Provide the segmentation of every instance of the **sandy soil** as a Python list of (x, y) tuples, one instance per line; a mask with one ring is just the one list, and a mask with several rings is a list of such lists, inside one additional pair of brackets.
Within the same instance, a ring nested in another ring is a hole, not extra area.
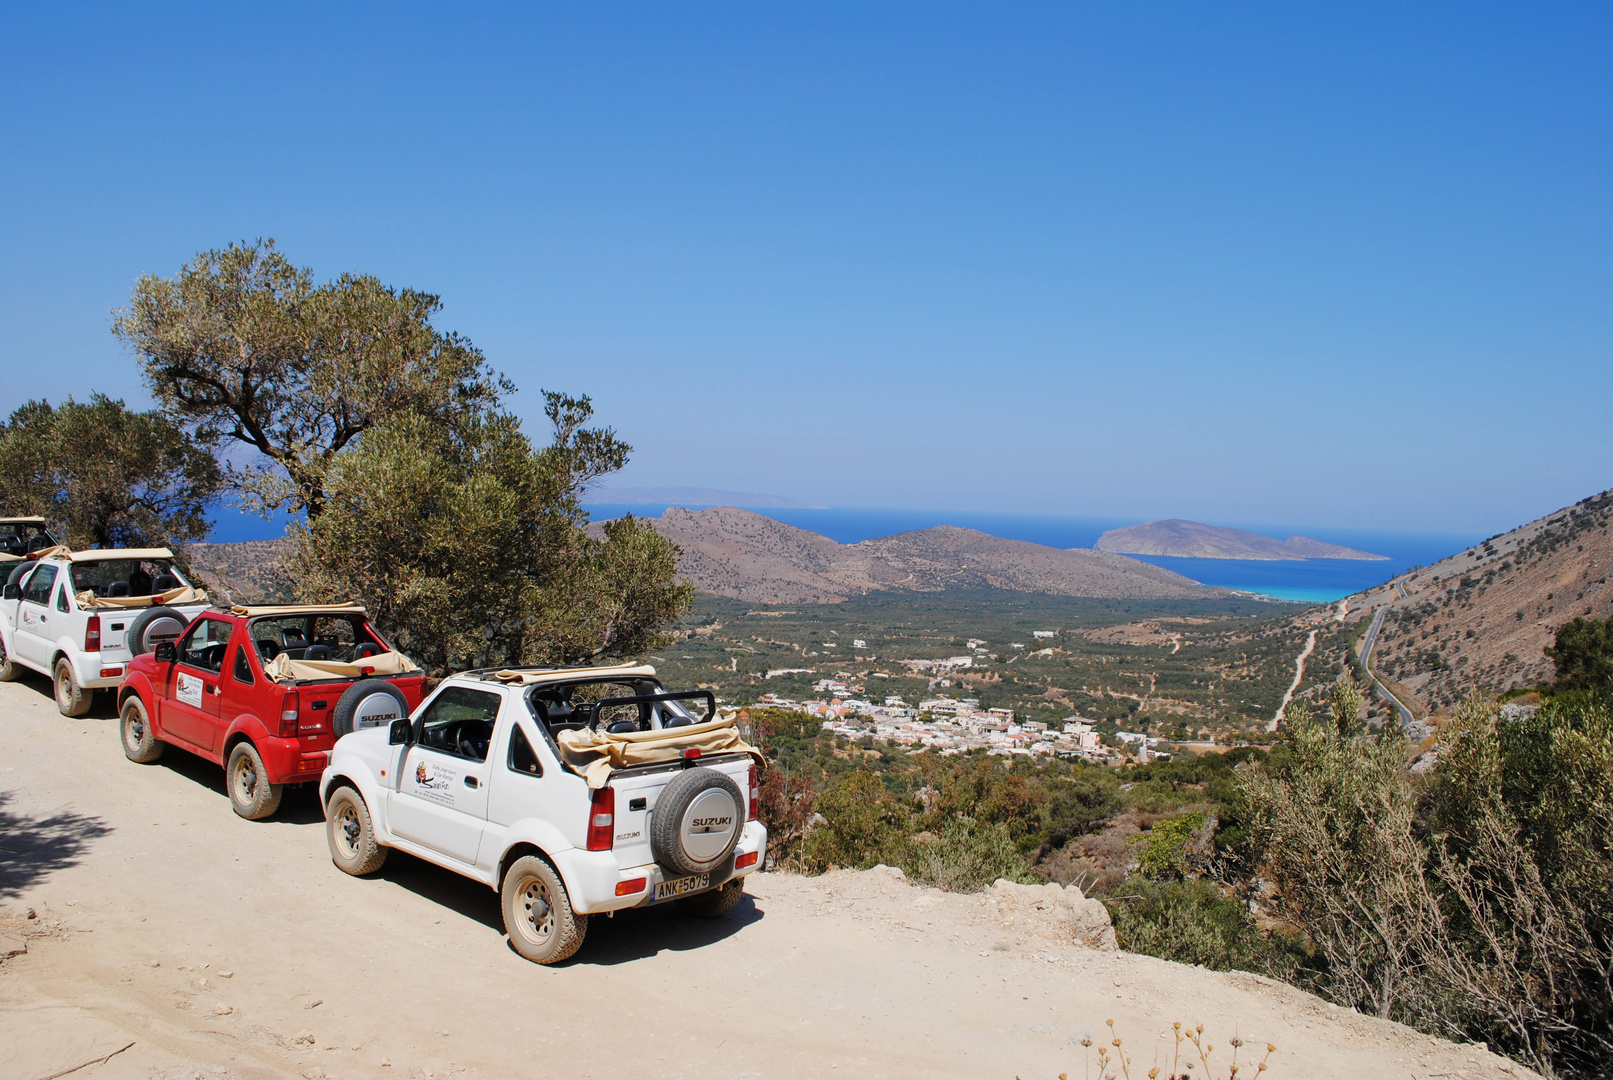
[(550, 970), (522, 961), (503, 940), (494, 894), (445, 871), (397, 854), (374, 880), (351, 880), (330, 865), (316, 802), (292, 796), (276, 821), (247, 823), (229, 811), (218, 769), (176, 751), (151, 767), (123, 759), (109, 707), (77, 722), (58, 716), (43, 678), (0, 686), (0, 946), (25, 938), (27, 952), (0, 962), (0, 1077), (28, 1080), (67, 1075), (78, 1078), (415, 1077), (1052, 1077), (1086, 1075), (1080, 1039), (1113, 1018), (1142, 1074), (1162, 1054), (1171, 1020), (1205, 1024), (1218, 1046), (1236, 1031), (1249, 1043), (1277, 1043), (1269, 1077), (1493, 1077), (1527, 1073), (1477, 1048), (1454, 1046), (1333, 1007), (1280, 984), (1081, 947), (1005, 921), (985, 898), (952, 896), (910, 886), (889, 870), (812, 879), (758, 874), (751, 898), (725, 920), (697, 922), (666, 908), (596, 921), (575, 960)]

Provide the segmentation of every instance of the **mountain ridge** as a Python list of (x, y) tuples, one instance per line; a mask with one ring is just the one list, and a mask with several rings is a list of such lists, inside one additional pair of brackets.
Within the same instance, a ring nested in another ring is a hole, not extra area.
[(1094, 546), (1096, 550), (1136, 555), (1281, 561), (1320, 558), (1354, 560), (1387, 560), (1386, 556), (1365, 552), (1303, 536), (1291, 536), (1285, 541), (1239, 529), (1212, 526), (1181, 519), (1165, 519), (1109, 530), (1102, 534)]
[(1113, 553), (1082, 549), (1064, 550), (952, 526), (940, 526), (847, 544), (732, 506), (695, 511), (674, 507), (646, 521), (683, 550), (680, 571), (705, 592), (756, 603), (833, 603), (871, 592), (935, 592), (950, 589), (991, 589), (1076, 597), (1135, 599), (1182, 599), (1232, 596), (1229, 590), (1204, 587), (1183, 575)]
[(1390, 606), (1371, 656), (1371, 668), (1418, 712), (1450, 709), (1469, 691), (1496, 692), (1550, 682), (1556, 671), (1543, 650), (1553, 639), (1557, 628), (1576, 617), (1613, 617), (1613, 490), (1596, 494), (1396, 580), (1406, 592), (1403, 598), (1393, 582), (1348, 598), (1350, 608), (1366, 617), (1385, 604)]

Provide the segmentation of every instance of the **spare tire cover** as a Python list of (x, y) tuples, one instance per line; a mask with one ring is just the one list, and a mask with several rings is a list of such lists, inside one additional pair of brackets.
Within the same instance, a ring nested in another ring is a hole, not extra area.
[(713, 769), (702, 767), (682, 771), (663, 789), (652, 812), (650, 836), (652, 854), (664, 869), (678, 875), (692, 875), (706, 872), (725, 862), (739, 840), (744, 824), (744, 802), (738, 785), (726, 775)]
[(126, 646), (132, 656), (139, 656), (153, 651), (157, 644), (177, 641), (190, 621), (183, 613), (171, 607), (160, 606), (144, 610), (136, 617), (126, 632)]
[(354, 731), (371, 727), (390, 726), (395, 720), (409, 716), (408, 702), (402, 692), (391, 682), (381, 678), (366, 678), (355, 683), (346, 690), (338, 701), (332, 716), (333, 733), (338, 738)]

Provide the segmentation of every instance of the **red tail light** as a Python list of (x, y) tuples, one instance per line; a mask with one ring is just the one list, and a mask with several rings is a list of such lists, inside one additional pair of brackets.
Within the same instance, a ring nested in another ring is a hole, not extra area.
[(747, 819), (753, 821), (758, 820), (759, 788), (759, 770), (757, 765), (752, 764), (749, 770), (748, 793), (748, 814)]
[(614, 835), (614, 812), (615, 800), (613, 788), (607, 786), (592, 791), (591, 805), (586, 845), (588, 851), (606, 851), (613, 849)]
[(283, 695), (278, 734), (282, 737), (295, 737), (298, 733), (298, 726), (300, 711), (300, 706), (297, 691), (289, 690)]
[(89, 652), (96, 652), (100, 650), (101, 628), (100, 616), (92, 615), (87, 619), (84, 640), (84, 651)]

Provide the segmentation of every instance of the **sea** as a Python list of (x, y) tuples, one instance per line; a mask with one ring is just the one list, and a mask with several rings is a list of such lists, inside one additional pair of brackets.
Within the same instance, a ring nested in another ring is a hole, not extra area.
[[(1262, 524), (1235, 524), (1239, 528), (1280, 539), (1299, 534), (1388, 557), (1382, 561), (1336, 560), (1246, 560), (1132, 556), (1175, 571), (1205, 585), (1239, 589), (1297, 603), (1327, 603), (1385, 582), (1406, 571), (1458, 553), (1483, 539), (1480, 535), (1327, 528)], [(940, 525), (951, 525), (1059, 548), (1091, 548), (1104, 531), (1137, 523), (1135, 519), (846, 507), (812, 508), (768, 508), (753, 511), (847, 544)], [(284, 535), (286, 520), (269, 521), (222, 506), (214, 509), (214, 527), (209, 539), (218, 542), (265, 539)], [(622, 516), (659, 517), (671, 504), (589, 503), (585, 506), (595, 521)]]

